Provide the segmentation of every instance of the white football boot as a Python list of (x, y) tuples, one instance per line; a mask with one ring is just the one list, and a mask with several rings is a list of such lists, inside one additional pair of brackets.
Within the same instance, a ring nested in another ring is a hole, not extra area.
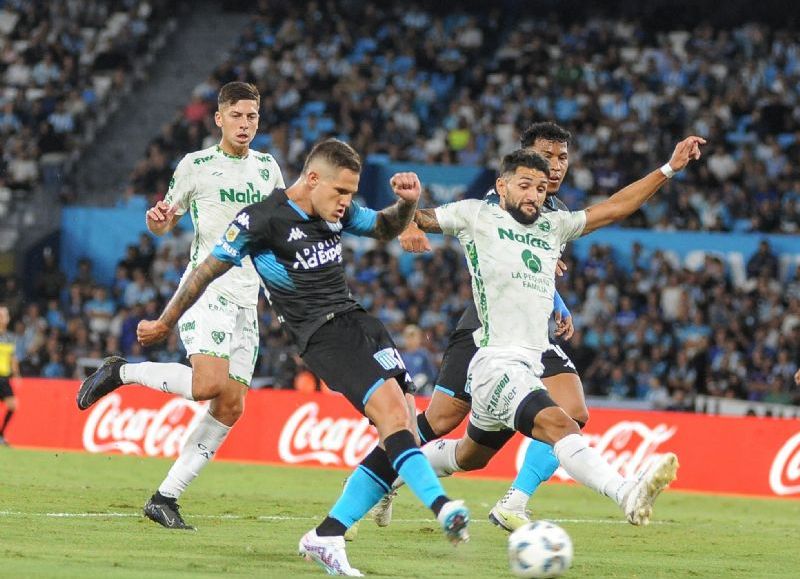
[(673, 481), (677, 478), (677, 470), (679, 466), (677, 456), (673, 453), (667, 453), (656, 461), (649, 469), (641, 474), (622, 502), (623, 508), (628, 522), (634, 525), (648, 525), (652, 514), (654, 502), (662, 491)]
[(489, 513), (489, 521), (495, 525), (511, 533), (518, 528), (531, 522), (528, 510), (519, 511), (510, 509), (503, 506), (499, 500)]
[(344, 538), (340, 536), (321, 537), (317, 535), (316, 529), (312, 529), (303, 536), (299, 542), (298, 553), (307, 560), (317, 562), (329, 575), (350, 576), (364, 576), (359, 570), (351, 567), (346, 555)]
[(382, 527), (386, 527), (390, 525), (393, 513), (393, 502), (397, 494), (397, 490), (393, 489), (382, 497), (378, 503), (370, 510), (370, 513), (377, 526)]

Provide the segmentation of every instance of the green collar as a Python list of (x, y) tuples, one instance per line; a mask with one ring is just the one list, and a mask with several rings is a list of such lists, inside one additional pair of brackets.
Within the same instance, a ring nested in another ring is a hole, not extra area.
[(230, 154), (226, 152), (218, 145), (216, 145), (216, 151), (221, 154), (225, 157), (230, 159), (241, 160), (242, 160), (246, 159), (249, 155), (249, 153), (242, 157)]

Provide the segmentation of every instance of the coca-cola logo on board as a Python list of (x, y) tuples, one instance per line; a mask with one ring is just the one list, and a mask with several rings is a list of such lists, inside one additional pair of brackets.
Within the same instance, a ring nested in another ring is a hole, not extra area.
[(343, 418), (319, 417), (319, 405), (315, 402), (309, 402), (297, 408), (287, 420), (280, 434), (279, 443), (279, 454), (281, 459), (288, 463), (317, 462), (323, 465), (344, 465), (354, 468), (374, 448), (378, 441), (378, 434), (365, 417), (355, 419)]
[[(646, 469), (656, 460), (665, 454), (657, 452), (659, 446), (671, 438), (677, 432), (677, 427), (664, 424), (657, 425), (652, 428), (641, 422), (635, 421), (621, 421), (608, 428), (604, 433), (596, 434), (583, 433), (590, 445), (600, 452), (603, 457), (617, 470), (624, 476), (633, 476), (639, 472)], [(516, 466), (518, 471), (523, 461), (530, 439), (525, 439), (518, 449), (516, 460)], [(562, 480), (572, 480), (563, 468), (559, 467), (554, 475)]]
[(122, 397), (116, 393), (112, 393), (101, 400), (93, 407), (84, 426), (83, 433), (83, 445), (88, 452), (104, 452), (115, 451), (129, 454), (170, 457), (177, 456), (185, 441), (187, 435), (206, 412), (206, 404), (174, 398), (160, 408), (148, 409), (122, 408)]
[(771, 489), (775, 494), (782, 496), (794, 494), (800, 494), (800, 431), (787, 440), (778, 452), (770, 469), (769, 477), (769, 481)]

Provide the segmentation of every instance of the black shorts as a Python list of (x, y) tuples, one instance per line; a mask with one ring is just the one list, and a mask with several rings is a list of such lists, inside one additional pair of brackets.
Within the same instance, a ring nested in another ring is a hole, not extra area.
[(12, 390), (9, 377), (0, 377), (0, 400), (14, 396), (13, 390)]
[(561, 347), (554, 344), (550, 344), (549, 348), (543, 352), (541, 361), (544, 367), (544, 371), (541, 377), (543, 379), (565, 373), (578, 374), (575, 365)]
[(374, 391), (388, 379), (396, 378), (403, 391), (413, 392), (413, 383), (408, 375), (396, 346), (388, 332), (381, 322), (362, 310), (356, 310), (337, 315), (318, 329), (310, 338), (302, 358), (309, 368), (333, 390), (342, 394), (363, 414), (365, 405)]
[(465, 391), (468, 367), (478, 348), (474, 343), (473, 334), (474, 330), (467, 329), (453, 331), (449, 339), (448, 344), (443, 356), (442, 362), (435, 385), (434, 389), (471, 404), (472, 396)]

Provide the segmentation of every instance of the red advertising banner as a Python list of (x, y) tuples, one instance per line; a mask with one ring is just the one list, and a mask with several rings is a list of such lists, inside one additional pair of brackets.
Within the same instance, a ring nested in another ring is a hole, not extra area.
[[(678, 413), (593, 409), (584, 434), (624, 474), (634, 474), (665, 452), (676, 452), (682, 465), (673, 488), (707, 492), (800, 498), (800, 421), (749, 417), (723, 417)], [(74, 405), (78, 382), (25, 378), (13, 383), (19, 407), (6, 433), (10, 445), (171, 457), (175, 457), (194, 422), (206, 411), (204, 404), (187, 401), (142, 387), (122, 387), (82, 413)], [(246, 410), (217, 455), (220, 459), (332, 467), (351, 469), (377, 444), (376, 431), (338, 394), (303, 394), (291, 391), (254, 390), (248, 394)], [(517, 435), (478, 476), (513, 478), (524, 455), (527, 439)], [(555, 478), (567, 481), (569, 477), (559, 468)], [(428, 401), (420, 397), (417, 408), (424, 409)], [(460, 436), (464, 430), (463, 424), (451, 437)]]

